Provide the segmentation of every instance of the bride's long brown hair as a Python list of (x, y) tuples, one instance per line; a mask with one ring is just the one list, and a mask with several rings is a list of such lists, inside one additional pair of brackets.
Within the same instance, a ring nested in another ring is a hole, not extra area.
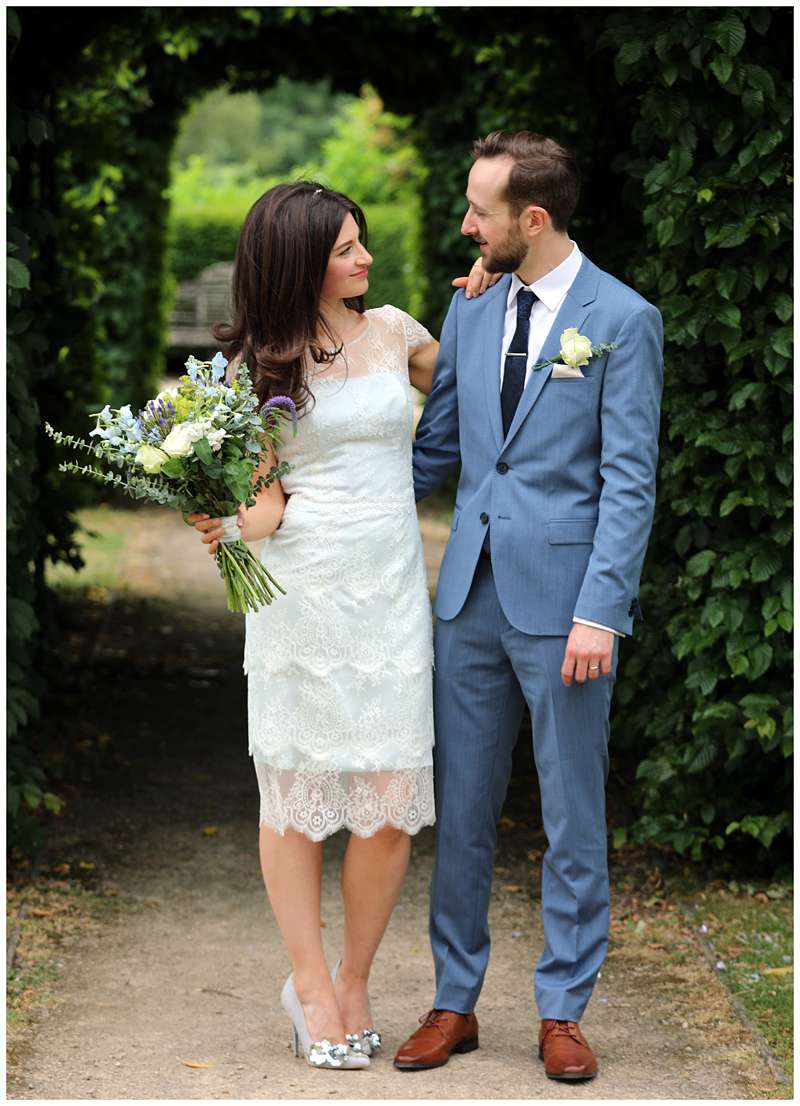
[[(306, 353), (317, 363), (330, 362), (339, 350), (326, 349), (317, 336), (318, 330), (330, 338), (329, 347), (336, 347), (337, 339), (320, 314), (320, 297), (330, 255), (347, 214), (351, 214), (358, 225), (362, 242), (366, 245), (367, 227), (364, 213), (356, 203), (344, 195), (310, 180), (273, 186), (254, 203), (243, 224), (237, 248), (232, 279), (232, 323), (216, 323), (212, 334), (227, 347), (227, 356), (245, 361), (262, 405), (274, 395), (289, 395), (302, 413), (311, 397), (306, 380)], [(346, 305), (362, 314), (365, 309), (364, 296), (345, 300)]]

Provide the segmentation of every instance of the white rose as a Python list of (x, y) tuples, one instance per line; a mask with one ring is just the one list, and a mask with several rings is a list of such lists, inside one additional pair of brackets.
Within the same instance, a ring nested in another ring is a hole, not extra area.
[(168, 460), (168, 456), (163, 450), (148, 444), (140, 446), (135, 456), (134, 460), (143, 466), (145, 472), (151, 474), (155, 474), (159, 473), (163, 464)]
[(206, 433), (206, 437), (211, 447), (214, 452), (218, 451), (221, 447), (222, 442), (227, 436), (227, 431), (221, 428)]
[(176, 425), (163, 441), (161, 448), (170, 456), (179, 457), (188, 456), (192, 451), (194, 442), (205, 436), (207, 427), (202, 423), (196, 423), (187, 422)]
[(564, 364), (575, 368), (587, 365), (592, 355), (592, 345), (589, 338), (579, 334), (576, 328), (568, 328), (563, 331), (560, 338), (561, 347), (560, 356)]

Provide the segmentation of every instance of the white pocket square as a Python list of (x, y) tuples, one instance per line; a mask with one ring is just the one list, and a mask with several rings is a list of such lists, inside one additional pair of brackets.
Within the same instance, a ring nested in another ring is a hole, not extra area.
[(553, 365), (552, 379), (585, 379), (584, 375), (580, 368), (558, 363)]

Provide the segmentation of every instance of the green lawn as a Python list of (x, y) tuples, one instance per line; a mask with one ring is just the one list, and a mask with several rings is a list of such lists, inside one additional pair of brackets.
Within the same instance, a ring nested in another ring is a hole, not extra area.
[(773, 883), (762, 887), (730, 881), (725, 888), (712, 885), (691, 898), (692, 922), (713, 951), (718, 964), (718, 973), (733, 994), (737, 997), (791, 1079), (793, 1070), (793, 898), (790, 883)]
[(80, 526), (78, 542), (85, 565), (78, 573), (67, 564), (48, 564), (46, 570), (46, 580), (49, 585), (60, 588), (93, 587), (117, 588), (124, 587), (124, 581), (118, 570), (119, 561), (128, 528), (129, 512), (106, 504), (80, 510), (75, 514)]

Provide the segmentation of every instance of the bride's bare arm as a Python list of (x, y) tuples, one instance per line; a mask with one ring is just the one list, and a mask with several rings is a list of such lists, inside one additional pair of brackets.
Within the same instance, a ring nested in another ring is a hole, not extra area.
[[(279, 526), (285, 509), (286, 498), (280, 480), (275, 480), (270, 486), (260, 492), (253, 507), (248, 508), (243, 504), (239, 505), (240, 536), (244, 541), (258, 541), (271, 535)], [(224, 531), (218, 520), (205, 515), (197, 513), (188, 516), (188, 521), (193, 524), (200, 534), (202, 541), (208, 545), (210, 554), (214, 555)], [(270, 448), (265, 459), (252, 475), (254, 483), (262, 476), (267, 474), (277, 463), (274, 453)]]
[(409, 358), (409, 377), (412, 385), (427, 396), (430, 392), (432, 387), (433, 374), (439, 347), (439, 341), (433, 340), (415, 348)]

